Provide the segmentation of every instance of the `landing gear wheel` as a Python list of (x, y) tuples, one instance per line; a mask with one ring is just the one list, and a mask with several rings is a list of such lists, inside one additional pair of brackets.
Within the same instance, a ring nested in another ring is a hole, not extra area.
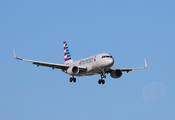
[(100, 83), (105, 84), (105, 80), (103, 80), (99, 79), (98, 82), (98, 84), (102, 84)]
[(73, 78), (73, 82), (75, 83), (76, 82), (76, 78)]
[(74, 82), (76, 82), (76, 78), (72, 77), (70, 77), (69, 81), (72, 82), (76, 83)]
[(72, 78), (70, 78), (69, 81), (72, 82)]
[(101, 84), (101, 80), (98, 80), (98, 84)]
[(102, 84), (105, 84), (105, 80), (102, 80)]

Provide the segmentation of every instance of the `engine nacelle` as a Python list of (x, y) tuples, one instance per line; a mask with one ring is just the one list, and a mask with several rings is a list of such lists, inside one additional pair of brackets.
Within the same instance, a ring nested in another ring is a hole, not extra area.
[(113, 78), (120, 78), (122, 75), (122, 71), (120, 69), (116, 69), (114, 70), (110, 73), (110, 76)]
[(79, 68), (76, 66), (72, 66), (67, 69), (67, 73), (70, 75), (74, 75), (79, 73)]

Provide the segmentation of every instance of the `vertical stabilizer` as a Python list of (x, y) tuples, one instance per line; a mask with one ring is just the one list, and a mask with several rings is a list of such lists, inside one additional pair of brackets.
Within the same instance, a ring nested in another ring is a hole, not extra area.
[(64, 60), (66, 65), (67, 65), (72, 62), (73, 62), (69, 49), (66, 41), (63, 42), (64, 50)]

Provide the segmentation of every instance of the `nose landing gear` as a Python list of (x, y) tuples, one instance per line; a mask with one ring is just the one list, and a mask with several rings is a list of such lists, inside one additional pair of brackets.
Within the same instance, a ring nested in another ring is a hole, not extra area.
[(102, 84), (100, 83), (105, 84), (105, 80), (99, 79), (98, 84)]
[(105, 80), (102, 79), (105, 78), (106, 78), (105, 71), (101, 71), (103, 72), (99, 75), (101, 75), (101, 79), (98, 80), (98, 84), (102, 84), (100, 83), (105, 84)]
[(69, 81), (72, 82), (73, 80), (74, 84), (76, 82), (76, 78), (74, 78), (74, 76), (70, 78)]

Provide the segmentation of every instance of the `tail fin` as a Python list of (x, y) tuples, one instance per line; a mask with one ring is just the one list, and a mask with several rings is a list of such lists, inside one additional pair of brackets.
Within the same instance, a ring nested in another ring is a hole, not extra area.
[(73, 62), (69, 49), (66, 41), (63, 42), (64, 50), (64, 60), (66, 65), (67, 65), (72, 62)]

